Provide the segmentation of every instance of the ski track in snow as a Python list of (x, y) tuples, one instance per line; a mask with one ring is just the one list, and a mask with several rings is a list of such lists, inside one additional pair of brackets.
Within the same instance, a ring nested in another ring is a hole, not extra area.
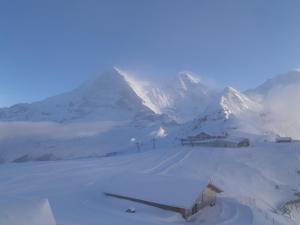
[(166, 175), (169, 171), (178, 166), (187, 159), (189, 158), (194, 150), (190, 149), (192, 150), (186, 150), (186, 154), (180, 159), (177, 162), (177, 160), (162, 170), (159, 174), (164, 175)]
[[(241, 224), (245, 225), (249, 225), (253, 224), (253, 215), (252, 211), (248, 206), (242, 205), (238, 203), (234, 203), (231, 201), (225, 201), (227, 202), (223, 202), (222, 210), (224, 208), (233, 210), (233, 214), (226, 219), (223, 220), (223, 222), (217, 224), (220, 225), (241, 225)], [(247, 221), (246, 223), (244, 222)]]
[(245, 205), (243, 205), (239, 203), (238, 202), (228, 198), (219, 198), (216, 207), (221, 209), (219, 209), (212, 213), (209, 218), (206, 214), (210, 213), (208, 212), (215, 209), (211, 208), (206, 208), (204, 213), (202, 212), (195, 221), (195, 223), (197, 223), (205, 225), (252, 225), (253, 223), (253, 214), (251, 208)]
[(153, 167), (145, 170), (144, 169), (143, 173), (147, 173), (154, 174), (162, 173), (175, 164), (179, 163), (180, 161), (186, 157), (189, 153), (189, 151), (185, 149), (184, 149), (170, 156), (163, 160)]

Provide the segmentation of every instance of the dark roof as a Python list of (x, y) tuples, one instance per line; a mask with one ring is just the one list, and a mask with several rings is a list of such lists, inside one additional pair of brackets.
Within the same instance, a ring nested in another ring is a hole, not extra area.
[(216, 192), (216, 193), (220, 193), (224, 191), (212, 183), (210, 181), (209, 184), (207, 185), (207, 189), (208, 188)]
[(137, 199), (141, 199), (162, 204), (186, 208), (190, 207), (194, 201), (207, 186), (212, 190), (218, 193), (222, 192), (220, 188), (218, 188), (210, 182), (208, 182), (209, 178), (199, 180), (184, 177), (156, 175), (151, 174), (133, 173), (125, 173), (125, 174), (115, 177), (109, 180), (106, 185), (103, 186), (103, 190), (104, 192), (122, 196), (126, 196)]

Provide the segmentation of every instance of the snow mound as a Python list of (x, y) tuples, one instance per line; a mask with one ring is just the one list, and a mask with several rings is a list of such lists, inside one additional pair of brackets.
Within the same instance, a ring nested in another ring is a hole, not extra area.
[(22, 199), (2, 197), (0, 199), (0, 224), (7, 225), (56, 225), (56, 223), (49, 203), (47, 199), (34, 200), (32, 199)]

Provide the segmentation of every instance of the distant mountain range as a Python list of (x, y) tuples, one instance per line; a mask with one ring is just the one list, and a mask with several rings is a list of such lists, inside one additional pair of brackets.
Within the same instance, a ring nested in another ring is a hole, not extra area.
[[(242, 93), (231, 87), (225, 87), (222, 91), (216, 90), (208, 85), (199, 77), (190, 72), (181, 72), (171, 81), (165, 85), (159, 86), (138, 81), (127, 73), (116, 68), (112, 69), (70, 91), (38, 102), (17, 104), (11, 107), (0, 109), (0, 130), (6, 131), (9, 122), (26, 124), (45, 123), (54, 123), (62, 127), (62, 131), (71, 131), (67, 127), (73, 124), (94, 124), (93, 129), (104, 124), (115, 124), (104, 132), (91, 136), (82, 137), (81, 133), (88, 134), (90, 125), (82, 127), (83, 131), (72, 138), (70, 134), (67, 140), (56, 140), (52, 137), (28, 137), (21, 140), (11, 139), (2, 140), (2, 149), (0, 149), (0, 156), (12, 149), (18, 149), (18, 155), (28, 152), (35, 152), (44, 151), (47, 145), (48, 152), (63, 151), (67, 147), (69, 152), (63, 156), (74, 154), (74, 148), (78, 152), (85, 153), (80, 155), (86, 155), (111, 152), (132, 148), (133, 144), (129, 141), (133, 137), (150, 143), (156, 132), (167, 132), (163, 135), (169, 144), (175, 137), (196, 134), (200, 132), (215, 133), (233, 133), (242, 132), (243, 134), (291, 136), (295, 138), (300, 138), (300, 121), (297, 116), (289, 116), (290, 111), (300, 112), (296, 96), (300, 96), (300, 71), (292, 71), (268, 80), (260, 86)], [(30, 128), (22, 126), (18, 131)], [(5, 124), (5, 128), (1, 127), (1, 122)], [(78, 135), (82, 143), (78, 144)], [(290, 97), (289, 88), (293, 89)]]

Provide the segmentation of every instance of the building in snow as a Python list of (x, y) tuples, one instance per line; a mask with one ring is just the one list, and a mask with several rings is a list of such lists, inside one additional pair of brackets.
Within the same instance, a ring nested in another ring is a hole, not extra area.
[(221, 189), (207, 179), (201, 181), (192, 179), (167, 176), (144, 174), (126, 174), (128, 175), (121, 176), (109, 181), (109, 185), (105, 186), (103, 191), (106, 196), (126, 200), (159, 208), (165, 210), (172, 211), (181, 214), (183, 218), (187, 220), (207, 206), (211, 207), (215, 205), (217, 198), (217, 194), (223, 192)]
[(278, 136), (277, 138), (276, 136), (276, 142), (279, 143), (287, 143), (292, 142), (292, 138), (290, 137), (282, 137)]
[(213, 147), (227, 147), (232, 148), (247, 147), (250, 145), (250, 141), (248, 138), (232, 137), (227, 136), (229, 135), (219, 136), (213, 136), (202, 132), (198, 135), (194, 136), (189, 136), (186, 138), (182, 138), (181, 140), (181, 144), (183, 145), (192, 146)]

